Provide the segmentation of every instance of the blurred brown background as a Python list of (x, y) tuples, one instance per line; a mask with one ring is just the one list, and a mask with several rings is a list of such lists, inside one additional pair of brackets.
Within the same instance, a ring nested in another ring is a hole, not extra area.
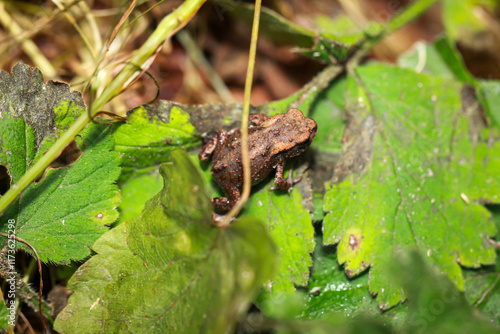
[[(73, 89), (82, 91), (90, 80), (102, 87), (117, 73), (132, 51), (139, 48), (162, 19), (183, 1), (139, 1), (127, 22), (135, 21), (122, 29), (111, 44), (103, 61), (99, 60), (113, 29), (127, 8), (119, 0), (60, 1), (32, 0), (28, 1), (0, 1), (0, 68), (8, 72), (20, 60), (41, 69), (46, 79), (64, 80), (71, 83)], [(153, 78), (144, 75), (133, 87), (108, 104), (109, 111), (123, 114), (129, 109), (154, 99), (159, 85), (159, 98), (193, 104), (213, 102), (242, 101), (250, 36), (250, 26), (232, 17), (219, 6), (209, 1), (188, 25), (186, 33), (166, 43), (149, 71)], [(311, 79), (324, 65), (292, 51), (289, 47), (277, 45), (261, 34), (259, 39), (252, 104), (257, 105), (290, 95)], [(332, 19), (340, 15), (348, 15), (360, 28), (373, 20), (383, 23), (412, 2), (408, 0), (264, 0), (263, 5), (276, 11), (291, 21), (310, 29), (317, 29), (318, 14)], [(472, 73), (480, 78), (500, 79), (500, 26), (497, 14), (479, 8), (476, 15), (487, 24), (487, 31), (457, 41), (458, 47)], [(386, 39), (373, 50), (370, 56), (380, 61), (393, 62), (417, 41), (430, 41), (443, 32), (441, 5), (437, 4), (417, 20)], [(220, 90), (214, 89), (201, 62), (210, 63), (221, 82)]]

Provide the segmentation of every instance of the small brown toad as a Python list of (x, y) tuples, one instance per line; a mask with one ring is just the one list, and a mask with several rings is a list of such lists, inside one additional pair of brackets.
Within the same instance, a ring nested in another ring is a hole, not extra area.
[[(304, 117), (301, 111), (297, 109), (290, 109), (287, 113), (275, 115), (271, 118), (261, 114), (254, 114), (250, 116), (249, 121), (253, 126), (248, 129), (248, 136), (251, 176), (252, 185), (256, 184), (264, 179), (272, 170), (276, 169), (274, 184), (281, 189), (287, 191), (293, 186), (293, 181), (288, 181), (283, 178), (284, 165), (287, 159), (298, 156), (308, 148), (315, 137), (317, 130), (317, 125), (314, 120)], [(203, 147), (199, 154), (199, 159), (204, 162), (212, 156), (211, 173), (228, 197), (213, 198), (214, 209), (218, 212), (228, 212), (240, 198), (243, 182), (243, 171), (241, 153), (241, 135), (239, 130), (232, 132), (218, 130)]]

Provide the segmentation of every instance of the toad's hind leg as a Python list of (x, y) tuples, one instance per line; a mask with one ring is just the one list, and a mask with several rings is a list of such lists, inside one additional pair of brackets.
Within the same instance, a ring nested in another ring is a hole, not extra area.
[(238, 187), (233, 185), (227, 186), (224, 190), (228, 197), (224, 197), (212, 198), (213, 207), (216, 212), (223, 213), (230, 211), (231, 209), (236, 203), (240, 198), (240, 191)]

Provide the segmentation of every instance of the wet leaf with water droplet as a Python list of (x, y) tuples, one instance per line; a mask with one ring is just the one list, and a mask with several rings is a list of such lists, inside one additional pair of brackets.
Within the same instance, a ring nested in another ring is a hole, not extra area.
[[(452, 79), (438, 77), (383, 65), (370, 65), (356, 68), (357, 81), (351, 77), (347, 91), (347, 105), (350, 115), (343, 155), (339, 162), (330, 188), (325, 197), (325, 210), (329, 212), (324, 221), (324, 243), (329, 244), (338, 243), (338, 257), (349, 276), (355, 276), (370, 267), (370, 291), (377, 296), (382, 309), (388, 309), (406, 297), (398, 283), (391, 281), (386, 269), (393, 254), (412, 247), (418, 248), (461, 289), (465, 287), (460, 265), (471, 267), (495, 263), (495, 251), (486, 238), (495, 235), (496, 230), (489, 213), (479, 202), (500, 202), (500, 176), (500, 147), (498, 130), (485, 127), (479, 108), (460, 95), (462, 84)], [(358, 101), (360, 96), (369, 98), (370, 104), (360, 106)]]

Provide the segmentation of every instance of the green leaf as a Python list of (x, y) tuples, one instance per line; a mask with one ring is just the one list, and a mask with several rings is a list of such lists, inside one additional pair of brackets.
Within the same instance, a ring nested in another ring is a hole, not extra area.
[(245, 212), (245, 216), (256, 217), (265, 222), (269, 233), (277, 246), (279, 257), (279, 268), (278, 273), (267, 286), (266, 291), (273, 294), (288, 293), (295, 291), (295, 285), (306, 286), (309, 276), (309, 268), (312, 264), (311, 254), (315, 248), (314, 231), (309, 211), (303, 207), (301, 194), (295, 188), (289, 195), (279, 191), (268, 190), (268, 186), (263, 186), (260, 191), (252, 193)]
[[(416, 251), (401, 254), (393, 260), (390, 272), (392, 279), (399, 282), (408, 293), (408, 306), (410, 310), (404, 316), (397, 320), (398, 324), (386, 317), (374, 314), (368, 310), (368, 313), (357, 313), (351, 317), (344, 316), (345, 311), (340, 309), (336, 312), (326, 307), (321, 314), (310, 314), (308, 309), (312, 306), (305, 301), (304, 293), (300, 292), (273, 300), (273, 313), (267, 315), (271, 318), (260, 322), (263, 326), (257, 326), (256, 332), (270, 331), (280, 333), (351, 333), (355, 334), (368, 333), (416, 333), (499, 333), (499, 328), (477, 312), (468, 304), (464, 297), (448, 279), (438, 272)], [(349, 311), (351, 305), (346, 305)], [(312, 315), (313, 319), (306, 319)], [(328, 303), (325, 297), (324, 302)]]
[[(307, 290), (307, 295), (303, 295), (301, 290), (296, 292), (300, 297), (277, 296), (266, 301), (264, 309), (267, 317), (282, 317), (281, 312), (285, 304), (300, 310), (292, 317), (303, 319), (325, 319), (333, 315), (352, 318), (361, 316), (380, 317), (380, 312), (377, 301), (369, 292), (368, 275), (364, 274), (353, 278), (348, 278), (343, 269), (338, 263), (336, 248), (322, 246), (321, 238), (317, 238), (316, 247), (313, 258), (314, 262)], [(382, 320), (393, 325), (400, 325), (405, 321), (407, 305), (401, 305), (383, 314)], [(298, 299), (295, 303), (290, 301)]]
[[(72, 260), (80, 260), (90, 254), (90, 247), (97, 238), (105, 232), (107, 224), (111, 224), (118, 216), (116, 209), (120, 199), (118, 188), (112, 183), (118, 178), (120, 157), (118, 153), (110, 152), (113, 144), (108, 127), (92, 125), (83, 131), (77, 141), (84, 153), (73, 165), (46, 171), (39, 182), (31, 185), (21, 196), (0, 218), (1, 231), (7, 232), (8, 222), (15, 221), (16, 236), (29, 242), (37, 251), (43, 261), (66, 263)], [(70, 91), (67, 84), (50, 82), (44, 85), (42, 74), (36, 68), (32, 73), (28, 66), (21, 63), (14, 67), (12, 75), (0, 71), (1, 116), (0, 123), (0, 163), (8, 168), (12, 186), (45, 151), (80, 113), (84, 112), (83, 101), (79, 93)], [(17, 243), (17, 247), (23, 248), (22, 243)]]
[(379, 306), (374, 296), (369, 293), (369, 276), (365, 273), (357, 277), (348, 278), (343, 269), (338, 263), (337, 254), (337, 250), (332, 247), (324, 247), (319, 240), (314, 255), (314, 264), (308, 286), (308, 294), (302, 306), (299, 318), (304, 319), (328, 319), (332, 314), (353, 318), (366, 317), (379, 318), (387, 325), (391, 324), (396, 327), (404, 328), (404, 322), (407, 315), (407, 304), (399, 305), (381, 315)]
[(32, 72), (29, 66), (21, 62), (12, 68), (12, 74), (0, 71), (0, 124), (0, 163), (8, 168), (11, 179), (11, 184), (14, 184), (43, 152), (41, 148), (46, 146), (45, 142), (53, 142), (60, 131), (66, 129), (68, 123), (72, 123), (84, 110), (84, 103), (80, 93), (76, 92), (70, 92), (68, 85), (50, 81), (45, 86), (42, 73), (36, 67)]
[(496, 267), (489, 267), (476, 270), (467, 270), (464, 272), (465, 282), (465, 296), (468, 302), (479, 309), (484, 315), (493, 320), (496, 324), (500, 325), (500, 263), (497, 261)]
[(353, 45), (363, 40), (365, 36), (363, 30), (358, 27), (353, 20), (349, 16), (342, 14), (338, 15), (333, 19), (328, 16), (319, 14), (315, 21), (319, 28), (322, 34), (327, 35), (330, 39), (334, 40), (339, 41), (348, 45)]
[[(497, 252), (497, 260), (495, 266), (488, 266), (476, 269), (470, 269), (464, 270), (465, 290), (465, 296), (468, 302), (497, 324), (500, 325), (500, 257), (498, 257), (498, 249)], [(494, 222), (498, 229), (500, 226), (500, 205), (488, 205), (487, 207), (493, 215)]]
[(336, 164), (342, 151), (342, 137), (345, 125), (344, 96), (346, 81), (344, 76), (336, 79), (327, 86), (318, 96), (313, 103), (309, 116), (315, 120), (318, 125), (317, 134), (311, 146), (309, 155), (313, 157), (313, 162), (309, 175), (311, 179), (312, 200), (313, 206), (312, 215), (313, 221), (322, 221), (326, 215), (323, 209), (323, 199), (325, 191), (325, 185), (331, 179)]
[(120, 185), (123, 196), (119, 207), (120, 215), (118, 223), (121, 223), (139, 216), (144, 208), (145, 203), (149, 200), (161, 190), (163, 185), (160, 174), (156, 168), (148, 168), (135, 171), (134, 175), (121, 184)]
[(416, 42), (412, 49), (407, 52), (398, 59), (398, 67), (411, 69), (418, 73), (425, 73), (443, 77), (446, 78), (454, 78), (453, 72), (445, 61), (441, 56), (440, 52), (436, 48), (434, 44), (429, 44), (422, 42)]
[(4, 301), (2, 299), (2, 302), (0, 302), (0, 330), (7, 330), (8, 324), (9, 319), (10, 321), (10, 311), (8, 310), (6, 305)]
[(474, 77), (470, 74), (462, 60), (461, 56), (455, 48), (452, 43), (448, 38), (444, 37), (435, 41), (434, 46), (440, 55), (443, 62), (447, 65), (454, 75), (456, 79), (464, 83), (468, 83), (475, 86), (475, 81)]
[[(310, 215), (304, 206), (302, 196), (297, 190), (305, 180), (298, 183), (290, 195), (281, 192), (268, 190), (270, 183), (255, 187), (250, 198), (245, 214), (258, 217), (268, 223), (268, 228), (273, 239), (278, 246), (281, 260), (279, 274), (270, 282), (268, 291), (273, 295), (278, 295), (295, 291), (295, 286), (303, 286), (307, 285), (309, 274), (309, 268), (312, 264), (311, 257), (315, 242), (313, 238), (314, 232)], [(342, 91), (345, 85), (345, 79), (331, 85), (325, 90), (318, 89), (320, 81), (328, 83), (323, 77), (335, 68), (331, 66), (313, 80), (316, 89), (314, 97), (315, 101), (310, 110), (311, 115), (318, 122), (318, 132), (312, 146), (318, 150), (324, 150), (328, 152), (340, 152), (340, 139), (343, 129), (343, 112), (341, 108)], [(268, 305), (269, 295), (261, 295), (263, 305)]]
[(500, 168), (500, 145), (495, 139), (498, 135), (495, 129), (482, 128), (474, 111), (462, 112), (460, 103), (459, 86), (456, 82), (383, 65), (372, 65), (355, 69), (362, 87), (351, 77), (348, 85), (347, 106), (351, 116), (346, 132), (343, 156), (337, 166), (333, 182), (325, 197), (325, 210), (330, 211), (324, 222), (324, 244), (338, 243), (338, 263), (343, 263), (348, 277), (353, 277), (370, 268), (370, 292), (377, 295), (381, 309), (388, 309), (406, 297), (399, 284), (390, 280), (386, 269), (392, 255), (410, 247), (417, 247), (462, 290), (465, 284), (459, 264), (470, 268), (495, 262), (495, 252), (486, 239), (497, 232), (488, 212), (477, 200), (498, 202), (500, 179), (497, 172)]
[(497, 107), (500, 105), (500, 81), (496, 81), (490, 80), (491, 81), (481, 80), (479, 83), (481, 87), (480, 89), (484, 97), (484, 104), (488, 109), (489, 115), (494, 121), (497, 128), (500, 128), (500, 108)]
[(467, 302), (463, 294), (443, 275), (437, 272), (433, 266), (417, 251), (404, 254), (392, 265), (395, 276), (408, 294), (409, 311), (405, 327), (409, 333), (498, 333), (500, 328), (493, 325), (490, 320), (477, 313)]
[(325, 89), (321, 93), (317, 98), (311, 111), (310, 116), (318, 123), (318, 130), (315, 138), (311, 146), (318, 151), (332, 153), (340, 153), (342, 148), (341, 141), (345, 125), (344, 98), (344, 93), (346, 81), (343, 77), (331, 84)]
[(332, 313), (341, 313), (347, 316), (353, 316), (363, 313), (367, 314), (378, 315), (378, 305), (375, 299), (369, 294), (368, 279), (368, 275), (363, 275), (350, 279), (347, 278), (343, 269), (338, 263), (336, 250), (326, 249), (320, 245), (317, 245), (314, 255), (314, 265), (308, 287), (309, 294), (306, 300), (306, 307), (302, 313), (304, 318), (315, 319), (321, 319), (325, 314)]
[(497, 205), (487, 205), (488, 210), (493, 213), (493, 220), (497, 230), (500, 230), (500, 205), (496, 204)]
[(468, 71), (462, 60), (461, 56), (447, 37), (441, 37), (431, 44), (418, 43), (415, 48), (403, 56), (398, 60), (400, 67), (410, 68), (418, 72), (422, 72), (447, 78), (455, 78), (463, 83), (467, 83), (474, 85), (475, 79)]
[(190, 148), (200, 144), (200, 136), (191, 122), (191, 112), (194, 113), (189, 107), (167, 101), (160, 101), (156, 108), (145, 105), (129, 111), (127, 123), (119, 124), (113, 133), (115, 140), (115, 150), (123, 154), (122, 165), (124, 169), (120, 177), (119, 183), (123, 194), (123, 199), (119, 208), (121, 215), (118, 223), (137, 217), (141, 213), (145, 203), (160, 191), (162, 187), (161, 177), (158, 172), (160, 164), (170, 161), (170, 152), (182, 148)]
[(168, 161), (169, 153), (181, 147), (190, 147), (199, 144), (199, 138), (194, 127), (190, 121), (190, 115), (178, 106), (160, 103), (157, 109), (153, 109), (147, 106), (141, 106), (129, 112), (127, 123), (119, 126), (114, 133), (115, 141), (115, 150), (123, 154), (122, 166), (137, 169), (158, 166), (163, 162)]
[(250, 299), (265, 280), (270, 278), (275, 266), (275, 247), (260, 222), (253, 219), (241, 219), (225, 229), (215, 228), (211, 219), (211, 205), (202, 176), (183, 151), (171, 152), (172, 163), (165, 164), (160, 168), (165, 184), (164, 190), (148, 202), (139, 218), (121, 224), (102, 236), (92, 247), (98, 254), (80, 267), (68, 284), (68, 288), (76, 292), (70, 298), (68, 305), (56, 319), (55, 326), (56, 331), (71, 333), (108, 332), (122, 332), (147, 333), (152, 332), (205, 333), (229, 333), (240, 315), (247, 309)]
[(418, 72), (423, 72), (447, 78), (455, 78), (463, 83), (474, 87), (476, 97), (485, 108), (488, 115), (499, 129), (500, 127), (500, 110), (498, 107), (498, 92), (500, 89), (500, 85), (495, 81), (478, 80), (471, 75), (465, 65), (459, 53), (455, 48), (447, 37), (438, 38), (432, 45), (421, 44), (417, 44), (416, 49), (408, 53), (399, 60), (399, 64), (403, 67), (407, 68), (411, 68)]

